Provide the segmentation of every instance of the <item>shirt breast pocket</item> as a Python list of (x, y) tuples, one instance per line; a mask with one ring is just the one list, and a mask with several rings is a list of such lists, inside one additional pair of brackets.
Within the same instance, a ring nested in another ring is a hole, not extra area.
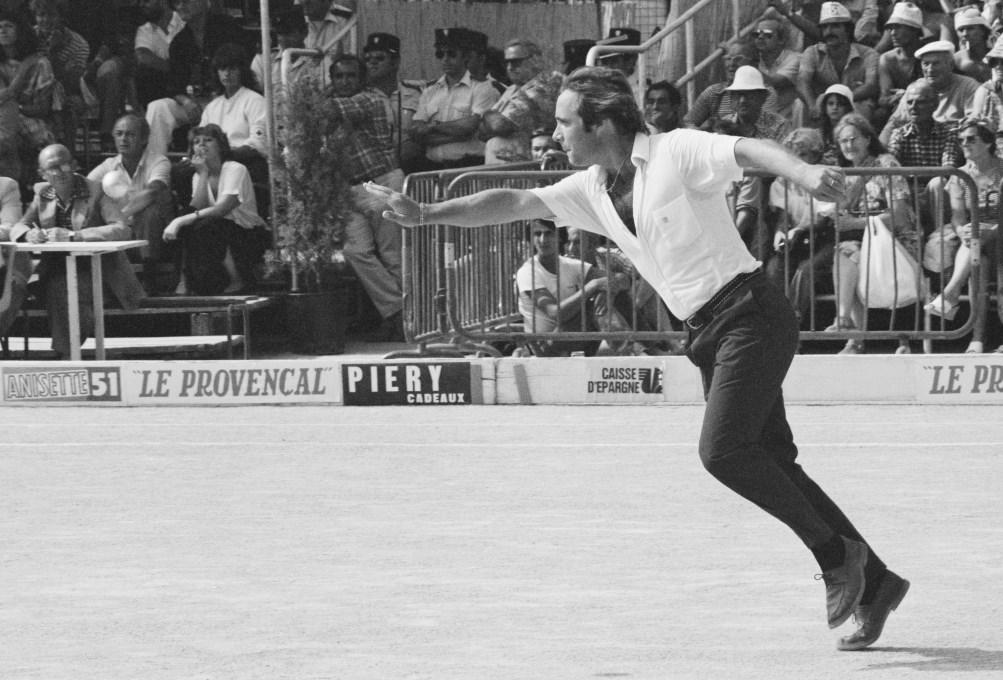
[(684, 195), (653, 211), (652, 217), (659, 240), (673, 249), (690, 245), (698, 239), (702, 232), (699, 221), (690, 203)]

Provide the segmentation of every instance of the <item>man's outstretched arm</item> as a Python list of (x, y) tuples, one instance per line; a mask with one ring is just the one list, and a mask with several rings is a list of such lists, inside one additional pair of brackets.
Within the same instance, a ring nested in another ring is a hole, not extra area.
[(834, 202), (843, 197), (845, 186), (845, 178), (841, 169), (837, 167), (807, 164), (774, 141), (743, 137), (738, 140), (735, 146), (735, 156), (739, 165), (746, 169), (759, 171), (785, 178), (809, 191), (818, 200)]
[(445, 224), (463, 227), (475, 227), (523, 220), (552, 218), (551, 212), (543, 201), (528, 190), (508, 189), (491, 189), (437, 203), (419, 203), (401, 193), (373, 183), (366, 183), (365, 187), (370, 193), (383, 199), (390, 209), (383, 212), (383, 216), (406, 227), (413, 227), (422, 224)]

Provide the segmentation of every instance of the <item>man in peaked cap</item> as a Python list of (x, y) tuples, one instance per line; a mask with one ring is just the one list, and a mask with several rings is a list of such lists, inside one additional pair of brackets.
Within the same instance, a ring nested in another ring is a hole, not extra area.
[[(997, 127), (1000, 121), (998, 111), (1001, 102), (995, 93), (989, 92), (988, 96), (981, 99), (984, 108), (975, 111), (976, 94), (980, 87), (980, 83), (972, 78), (954, 72), (954, 58), (955, 47), (952, 42), (942, 40), (928, 43), (915, 52), (915, 56), (920, 59), (923, 76), (933, 87), (937, 94), (938, 103), (933, 115), (934, 119), (940, 121), (956, 122), (969, 115), (982, 115), (988, 117)], [(903, 96), (879, 136), (885, 146), (889, 143), (892, 132), (909, 121), (910, 117), (907, 104)]]
[(488, 82), (474, 80), (467, 69), (469, 39), (465, 29), (441, 28), (435, 30), (435, 55), (441, 64), (443, 75), (425, 88), (420, 97), (411, 127), (412, 139), (423, 146), (424, 154), (404, 167), (406, 172), (470, 166), (482, 164), (484, 159), (484, 143), (475, 136), (483, 113), (489, 109), (499, 97), (497, 90)]
[(824, 2), (821, 7), (819, 25), (823, 41), (804, 50), (798, 76), (798, 91), (806, 106), (810, 107), (813, 118), (820, 114), (820, 97), (831, 84), (842, 83), (853, 91), (855, 109), (869, 118), (873, 111), (880, 90), (877, 70), (879, 55), (874, 49), (852, 41), (854, 22), (849, 10), (839, 2)]
[[(601, 65), (618, 70), (629, 78), (633, 75), (636, 67), (637, 59), (637, 53), (606, 53), (600, 56)], [(604, 43), (625, 46), (639, 46), (641, 42), (641, 34), (637, 29), (626, 27), (612, 27)]]
[(505, 90), (507, 86), (492, 75), (498, 73), (498, 59), (492, 60), (493, 49), (489, 46), (489, 38), (485, 33), (467, 28), (460, 28), (467, 51), (467, 68), (474, 80), (480, 82), (489, 82), (501, 95)]
[(395, 152), (399, 159), (406, 156), (412, 157), (420, 151), (410, 140), (410, 128), (425, 82), (420, 80), (403, 80), (399, 78), (400, 54), (401, 40), (393, 34), (377, 32), (369, 35), (362, 50), (366, 69), (367, 85), (384, 97), (386, 106), (393, 122)]

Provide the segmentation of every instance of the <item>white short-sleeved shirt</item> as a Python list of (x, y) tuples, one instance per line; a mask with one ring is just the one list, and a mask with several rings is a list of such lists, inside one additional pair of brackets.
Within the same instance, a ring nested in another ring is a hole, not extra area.
[[(234, 222), (243, 228), (250, 229), (260, 225), (264, 225), (264, 221), (257, 212), (257, 205), (250, 176), (243, 164), (233, 161), (225, 161), (222, 166), (218, 186), (218, 196), (213, 194), (211, 186), (204, 187), (204, 192), (200, 192), (202, 182), (201, 175), (197, 172), (193, 177), (193, 198), (190, 206), (197, 209), (207, 208), (217, 203), (219, 197), (229, 195), (237, 195), (239, 203), (225, 218)], [(200, 200), (200, 196), (205, 196), (209, 199), (205, 202)]]
[(170, 187), (171, 166), (166, 156), (159, 154), (152, 154), (147, 151), (140, 160), (134, 174), (130, 175), (123, 165), (121, 155), (109, 158), (94, 168), (87, 176), (88, 180), (99, 183), (105, 196), (101, 203), (102, 218), (106, 223), (119, 222), (131, 224), (131, 218), (126, 218), (122, 213), (122, 208), (139, 192), (149, 187), (150, 183), (157, 181), (162, 182), (165, 187)]
[(0, 229), (3, 236), (2, 240), (9, 238), (9, 227), (20, 221), (23, 215), (23, 211), (19, 188), (17, 181), (6, 177), (0, 177)]
[[(420, 121), (446, 122), (465, 118), (474, 115), (481, 115), (492, 107), (500, 95), (489, 81), (474, 81), (467, 71), (461, 80), (450, 87), (444, 75), (424, 89), (421, 94), (413, 120)], [(452, 142), (428, 148), (425, 153), (430, 160), (438, 162), (456, 160), (466, 156), (484, 155), (485, 143), (476, 137), (476, 133), (472, 133), (470, 139), (462, 141)]]
[(534, 290), (547, 289), (559, 303), (582, 289), (592, 265), (576, 259), (559, 256), (559, 274), (552, 273), (540, 264), (538, 255), (525, 262), (516, 273), (516, 280), (518, 292), (518, 308), (523, 317), (527, 332), (552, 332), (558, 330), (558, 320), (543, 313), (536, 305), (532, 294)]
[(724, 197), (731, 183), (740, 179), (743, 173), (735, 158), (734, 147), (739, 138), (686, 129), (655, 135), (637, 134), (630, 158), (637, 169), (633, 186), (633, 213), (637, 235), (631, 233), (619, 217), (605, 189), (605, 171), (599, 166), (593, 166), (550, 186), (531, 190), (552, 212), (558, 225), (578, 227), (610, 238), (616, 242), (642, 275), (656, 290), (674, 315), (682, 319), (692, 316), (721, 288), (739, 274), (754, 271), (759, 265), (741, 240)]
[(174, 12), (168, 26), (166, 32), (152, 22), (148, 22), (138, 27), (134, 39), (134, 49), (149, 49), (155, 56), (168, 61), (170, 44), (176, 35), (185, 27), (185, 23), (177, 12)]
[(231, 148), (249, 146), (259, 151), (263, 157), (267, 155), (265, 132), (267, 108), (264, 97), (258, 93), (243, 86), (229, 98), (224, 95), (217, 96), (206, 105), (201, 118), (200, 125), (217, 124), (227, 136)]

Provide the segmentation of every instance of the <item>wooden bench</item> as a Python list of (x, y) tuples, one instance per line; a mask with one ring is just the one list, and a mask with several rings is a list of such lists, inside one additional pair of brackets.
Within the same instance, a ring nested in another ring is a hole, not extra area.
[[(105, 308), (105, 316), (178, 315), (186, 314), (191, 316), (191, 336), (207, 336), (212, 334), (212, 318), (222, 318), (224, 322), (228, 358), (233, 358), (235, 345), (243, 344), (243, 359), (249, 359), (251, 350), (251, 313), (277, 304), (282, 296), (266, 296), (248, 295), (244, 296), (180, 296), (143, 298), (136, 309)], [(24, 320), (24, 335), (26, 353), (28, 348), (29, 326), (28, 318), (47, 316), (47, 310), (26, 304), (19, 313)], [(237, 316), (241, 319), (242, 333), (234, 334), (234, 320)]]

